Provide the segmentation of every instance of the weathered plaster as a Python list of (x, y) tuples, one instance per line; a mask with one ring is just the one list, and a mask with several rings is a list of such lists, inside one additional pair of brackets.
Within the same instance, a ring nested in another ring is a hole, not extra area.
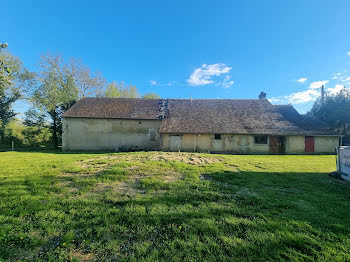
[[(138, 148), (146, 150), (156, 150), (161, 148), (159, 129), (161, 124), (161, 120), (138, 120), (106, 119), (78, 118), (65, 118), (63, 124), (63, 140), (62, 142), (63, 150), (126, 150), (134, 148)], [(152, 135), (155, 141), (151, 141)]]

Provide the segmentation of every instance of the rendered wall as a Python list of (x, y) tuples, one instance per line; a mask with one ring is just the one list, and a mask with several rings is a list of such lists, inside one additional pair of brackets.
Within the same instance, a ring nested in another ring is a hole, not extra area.
[(318, 136), (320, 137), (315, 137), (315, 153), (335, 153), (335, 149), (338, 145), (339, 147), (339, 139), (338, 137), (334, 137)]
[[(62, 144), (63, 150), (127, 150), (133, 148), (138, 148), (146, 150), (155, 150), (160, 149), (161, 141), (159, 131), (161, 120), (132, 120), (110, 119), (75, 118), (65, 118), (63, 122), (63, 133)], [(155, 141), (150, 141), (151, 136), (154, 136)]]
[(304, 154), (305, 152), (305, 136), (287, 136), (286, 139), (286, 143), (285, 152), (288, 154)]
[[(221, 135), (221, 140), (214, 139), (214, 134), (185, 134), (181, 136), (182, 138), (182, 151), (186, 151), (193, 152), (194, 150), (198, 152), (206, 152), (210, 151), (217, 152), (245, 153), (269, 153), (269, 148), (268, 144), (264, 145), (258, 145), (254, 143), (254, 136), (248, 135)], [(163, 134), (163, 138), (162, 149), (168, 151), (170, 150), (170, 134)]]
[[(210, 151), (215, 152), (241, 153), (243, 154), (248, 153), (255, 154), (269, 154), (269, 136), (268, 139), (267, 144), (255, 144), (254, 135), (221, 135), (221, 140), (214, 140), (214, 134), (185, 134), (180, 137), (182, 137), (182, 142), (181, 151), (187, 151), (206, 152)], [(316, 136), (315, 139), (315, 153), (334, 153), (335, 148), (338, 144), (338, 137)], [(305, 136), (286, 136), (285, 154), (305, 154)], [(171, 135), (165, 134), (163, 136), (163, 144), (162, 149), (168, 151), (170, 150), (170, 144), (169, 139)]]

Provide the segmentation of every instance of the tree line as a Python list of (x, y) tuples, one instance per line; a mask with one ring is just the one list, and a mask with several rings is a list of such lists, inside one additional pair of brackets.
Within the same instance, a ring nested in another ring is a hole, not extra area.
[[(10, 141), (15, 140), (17, 144), (34, 146), (39, 143), (48, 145), (52, 144), (56, 149), (59, 146), (62, 134), (62, 114), (78, 100), (85, 97), (136, 98), (141, 97), (139, 92), (136, 86), (128, 85), (123, 82), (116, 82), (108, 83), (100, 72), (94, 72), (79, 59), (72, 58), (67, 61), (60, 56), (48, 54), (41, 57), (37, 71), (30, 71), (25, 67), (20, 59), (6, 51), (7, 44), (0, 44), (0, 146), (8, 144)], [(24, 113), (25, 117), (23, 120), (16, 117), (18, 113), (13, 110), (13, 104), (19, 99), (26, 100), (32, 107)], [(161, 98), (155, 93), (147, 93), (142, 96), (144, 98), (154, 99)]]
[(309, 115), (313, 115), (327, 123), (333, 131), (346, 137), (346, 140), (350, 142), (350, 88), (343, 87), (339, 92), (331, 94), (326, 93), (323, 97), (319, 97), (314, 103), (312, 108), (308, 113)]
[[(7, 44), (0, 44), (0, 146), (5, 145), (14, 140), (19, 144), (34, 146), (39, 143), (53, 145), (56, 149), (60, 144), (62, 133), (62, 114), (78, 100), (85, 97), (109, 97), (113, 98), (122, 97), (137, 98), (141, 96), (136, 86), (114, 81), (109, 84), (100, 72), (94, 72), (79, 59), (72, 58), (66, 61), (60, 56), (47, 54), (41, 57), (37, 72), (27, 70), (20, 59), (6, 51)], [(350, 88), (343, 88), (340, 92), (333, 94), (328, 94), (316, 100), (312, 108), (308, 113), (328, 123), (332, 130), (345, 136), (350, 136)], [(24, 113), (25, 119), (16, 118), (17, 113), (13, 109), (13, 104), (19, 99), (27, 100), (32, 107)], [(147, 93), (141, 97), (155, 99), (160, 98), (156, 93)]]

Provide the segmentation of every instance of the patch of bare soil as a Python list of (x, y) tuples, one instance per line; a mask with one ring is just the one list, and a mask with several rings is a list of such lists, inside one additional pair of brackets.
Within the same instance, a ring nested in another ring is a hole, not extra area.
[(63, 188), (68, 189), (66, 190), (70, 193), (73, 193), (79, 190), (79, 188), (75, 187), (72, 182), (68, 181), (62, 181), (58, 183), (59, 186)]
[(154, 161), (171, 161), (182, 162), (187, 164), (196, 165), (202, 165), (220, 162), (222, 161), (222, 159), (215, 157), (210, 157), (202, 156), (198, 154), (194, 153), (176, 153), (174, 152), (170, 153), (162, 152), (158, 152), (149, 156), (149, 160)]
[(107, 191), (115, 193), (119, 195), (126, 196), (134, 196), (140, 194), (144, 194), (146, 190), (142, 190), (138, 188), (138, 180), (134, 180), (134, 181), (123, 182), (113, 183), (99, 183), (94, 186), (92, 190), (90, 190), (86, 195), (85, 193), (85, 197), (89, 195), (97, 195)]
[(95, 261), (96, 259), (96, 258), (95, 254), (91, 253), (86, 253), (81, 250), (74, 250), (70, 252), (70, 260), (73, 261), (73, 258), (78, 259), (78, 261)]

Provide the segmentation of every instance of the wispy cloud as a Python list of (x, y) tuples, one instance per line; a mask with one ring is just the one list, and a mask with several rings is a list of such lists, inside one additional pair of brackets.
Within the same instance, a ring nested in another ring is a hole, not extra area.
[(330, 80), (324, 80), (320, 81), (317, 81), (310, 83), (308, 90), (292, 93), (288, 95), (278, 97), (274, 97), (269, 100), (270, 102), (279, 103), (286, 103), (297, 104), (306, 103), (311, 101), (315, 101), (320, 95), (320, 91), (319, 89), (322, 85), (326, 85), (329, 81)]
[(339, 77), (343, 74), (339, 73), (335, 73), (335, 75), (334, 73), (332, 79), (334, 80), (339, 79)]
[(277, 97), (273, 97), (268, 100), (272, 103), (283, 104), (298, 104), (314, 101), (319, 97), (320, 93), (318, 90), (312, 89), (307, 89), (309, 90), (294, 93), (284, 96)]
[(331, 95), (335, 95), (341, 91), (341, 90), (345, 88), (343, 85), (337, 84), (336, 84), (334, 88), (328, 88), (327, 87), (326, 92)]
[(288, 100), (289, 103), (296, 104), (304, 103), (312, 101), (315, 101), (319, 95), (319, 93), (318, 91), (313, 89), (311, 89), (301, 92), (297, 92), (287, 96)]
[(153, 85), (154, 86), (158, 84), (157, 81), (153, 80), (151, 80), (149, 81), (150, 85)]
[(350, 77), (348, 77), (344, 79), (343, 78), (342, 82), (346, 82), (350, 81)]
[(322, 85), (326, 85), (329, 81), (330, 80), (322, 80), (324, 81), (320, 81), (312, 82), (309, 87), (311, 89), (317, 89), (321, 87)]
[(231, 76), (227, 75), (226, 75), (224, 80), (223, 81), (218, 83), (217, 85), (224, 87), (222, 88), (227, 88), (231, 87), (234, 83), (234, 82), (235, 81), (231, 80)]
[(303, 83), (307, 81), (307, 78), (300, 78), (296, 80), (298, 82)]
[(348, 55), (350, 56), (350, 51), (348, 51), (347, 54)]
[[(216, 63), (218, 64), (214, 64), (210, 65), (204, 64), (199, 68), (195, 69), (194, 71), (187, 80), (188, 83), (193, 86), (198, 86), (210, 84), (215, 82), (212, 79), (213, 76), (220, 76), (220, 75), (229, 73), (232, 68), (222, 63)], [(232, 80), (228, 80), (229, 83), (233, 83), (230, 85), (234, 84)], [(225, 82), (226, 78), (224, 81)]]

